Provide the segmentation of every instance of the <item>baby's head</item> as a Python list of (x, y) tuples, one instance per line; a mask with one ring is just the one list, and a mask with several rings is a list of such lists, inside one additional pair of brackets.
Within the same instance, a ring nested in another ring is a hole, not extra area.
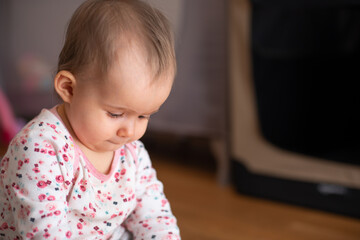
[(142, 51), (147, 62), (151, 69), (155, 79), (164, 74), (174, 75), (176, 70), (176, 66), (173, 37), (170, 28), (168, 20), (158, 10), (139, 0), (88, 0), (81, 5), (75, 12), (69, 23), (64, 46), (59, 56), (58, 71), (65, 70), (70, 72), (80, 79), (86, 79), (101, 78), (105, 76), (116, 61), (120, 50), (124, 51), (136, 46)]
[(173, 38), (168, 21), (159, 11), (138, 0), (87, 0), (75, 12), (69, 23), (64, 46), (59, 57), (58, 72), (54, 80), (55, 89), (64, 102), (59, 111), (61, 117), (72, 134), (78, 142), (87, 148), (97, 152), (112, 151), (129, 142), (139, 139), (145, 132), (150, 115), (158, 110), (169, 95), (176, 70), (176, 65)]

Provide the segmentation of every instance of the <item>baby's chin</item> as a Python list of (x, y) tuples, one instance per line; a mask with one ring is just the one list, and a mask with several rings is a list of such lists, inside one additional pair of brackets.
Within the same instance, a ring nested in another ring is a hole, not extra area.
[(109, 140), (110, 141), (106, 141), (106, 143), (101, 146), (98, 146), (100, 147), (96, 149), (99, 151), (115, 151), (120, 148), (126, 144), (126, 142), (116, 142)]
[(112, 152), (117, 150), (126, 144), (127, 143), (120, 143), (109, 141), (105, 141), (104, 143), (100, 144), (95, 144), (93, 145), (89, 144), (85, 144), (83, 143), (84, 146), (90, 150), (94, 152), (99, 153)]

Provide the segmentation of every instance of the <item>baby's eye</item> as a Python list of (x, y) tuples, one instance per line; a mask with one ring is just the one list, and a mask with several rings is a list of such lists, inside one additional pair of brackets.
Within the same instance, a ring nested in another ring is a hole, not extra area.
[(125, 114), (123, 113), (117, 114), (109, 112), (108, 113), (109, 117), (114, 118), (118, 118), (123, 116)]
[(150, 115), (141, 115), (140, 114), (139, 119), (150, 119)]

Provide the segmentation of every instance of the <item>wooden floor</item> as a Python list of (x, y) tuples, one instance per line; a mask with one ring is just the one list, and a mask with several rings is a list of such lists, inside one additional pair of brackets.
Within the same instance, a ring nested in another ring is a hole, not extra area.
[(164, 183), (166, 195), (171, 203), (172, 209), (177, 218), (183, 240), (360, 240), (360, 220), (285, 204), (240, 195), (230, 187), (219, 187), (215, 180), (215, 174), (208, 170), (192, 167), (188, 164), (181, 164), (177, 161), (173, 161), (171, 157), (157, 156), (152, 156), (153, 164), (157, 171), (159, 179)]

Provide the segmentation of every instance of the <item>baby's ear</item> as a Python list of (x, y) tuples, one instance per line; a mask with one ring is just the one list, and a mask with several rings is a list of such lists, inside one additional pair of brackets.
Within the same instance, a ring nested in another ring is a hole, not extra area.
[(54, 86), (56, 91), (63, 101), (69, 104), (72, 100), (74, 89), (76, 85), (76, 79), (74, 75), (68, 71), (63, 70), (59, 72), (58, 72), (54, 79)]

